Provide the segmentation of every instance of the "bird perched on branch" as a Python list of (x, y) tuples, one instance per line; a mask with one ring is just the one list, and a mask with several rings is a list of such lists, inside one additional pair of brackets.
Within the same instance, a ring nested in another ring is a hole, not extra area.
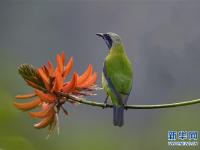
[(111, 32), (107, 32), (109, 33), (97, 33), (96, 35), (102, 38), (105, 42), (109, 50), (109, 52), (105, 60), (103, 68), (102, 79), (102, 85), (107, 95), (105, 102), (105, 106), (107, 103), (108, 96), (110, 98), (114, 106), (113, 109), (113, 124), (120, 127), (123, 126), (124, 120), (123, 118), (124, 114), (124, 105), (126, 105), (128, 98), (132, 88), (132, 73), (133, 75), (132, 66), (130, 60), (129, 60), (125, 50), (124, 47), (123, 43), (119, 35), (116, 34)]

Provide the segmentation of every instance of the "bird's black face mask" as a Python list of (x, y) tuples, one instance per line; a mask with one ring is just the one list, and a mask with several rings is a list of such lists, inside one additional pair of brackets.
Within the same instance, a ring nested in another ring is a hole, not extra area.
[(96, 35), (104, 39), (105, 42), (109, 50), (111, 49), (113, 41), (112, 40), (109, 34), (97, 33)]
[(111, 49), (112, 45), (112, 41), (111, 37), (107, 34), (104, 34), (103, 36), (104, 42), (105, 40), (107, 47), (108, 45), (109, 51)]

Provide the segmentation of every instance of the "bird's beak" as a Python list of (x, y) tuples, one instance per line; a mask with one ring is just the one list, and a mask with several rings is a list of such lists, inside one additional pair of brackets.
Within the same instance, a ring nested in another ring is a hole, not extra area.
[(102, 38), (104, 37), (104, 34), (102, 33), (96, 33), (96, 35)]

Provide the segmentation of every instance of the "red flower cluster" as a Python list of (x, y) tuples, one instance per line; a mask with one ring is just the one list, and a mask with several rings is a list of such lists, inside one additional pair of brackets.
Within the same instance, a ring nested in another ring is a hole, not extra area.
[[(83, 74), (79, 76), (77, 72), (74, 72), (70, 81), (66, 82), (65, 81), (71, 71), (73, 67), (73, 57), (70, 58), (66, 66), (65, 65), (65, 61), (66, 57), (64, 52), (57, 55), (57, 65), (55, 70), (52, 63), (48, 60), (48, 65), (45, 65), (40, 68), (38, 68), (34, 76), (30, 79), (25, 79), (28, 84), (34, 87), (35, 91), (33, 94), (21, 95), (16, 96), (17, 99), (24, 99), (38, 97), (29, 102), (23, 103), (14, 102), (14, 104), (19, 110), (27, 111), (41, 106), (42, 110), (38, 112), (29, 112), (30, 116), (34, 118), (39, 118), (43, 120), (33, 126), (36, 128), (43, 128), (50, 125), (50, 130), (54, 129), (57, 123), (57, 115), (60, 109), (61, 108), (67, 116), (68, 112), (64, 109), (63, 105), (67, 100), (67, 98), (59, 95), (61, 92), (65, 94), (79, 96), (88, 96), (94, 94), (92, 93), (95, 89), (96, 85), (97, 76), (96, 72), (93, 72), (93, 68), (91, 63)], [(33, 82), (33, 80), (39, 79), (40, 78), (42, 83)], [(41, 85), (44, 85), (42, 89)], [(67, 102), (72, 102), (71, 100)]]

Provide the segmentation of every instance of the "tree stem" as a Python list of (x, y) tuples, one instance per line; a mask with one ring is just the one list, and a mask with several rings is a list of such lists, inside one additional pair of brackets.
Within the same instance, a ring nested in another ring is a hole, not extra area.
[[(181, 102), (171, 103), (167, 104), (163, 104), (147, 105), (127, 105), (126, 104), (125, 109), (155, 109), (166, 108), (177, 107), (191, 105), (195, 104), (200, 103), (200, 99), (196, 99), (194, 100), (187, 101)], [(110, 104), (106, 104), (93, 101), (89, 101), (83, 98), (81, 98), (73, 96), (63, 93), (59, 92), (59, 95), (63, 96), (61, 97), (66, 97), (67, 101), (73, 102), (77, 102), (88, 105), (93, 106), (95, 106), (103, 108), (111, 108), (114, 106)]]

